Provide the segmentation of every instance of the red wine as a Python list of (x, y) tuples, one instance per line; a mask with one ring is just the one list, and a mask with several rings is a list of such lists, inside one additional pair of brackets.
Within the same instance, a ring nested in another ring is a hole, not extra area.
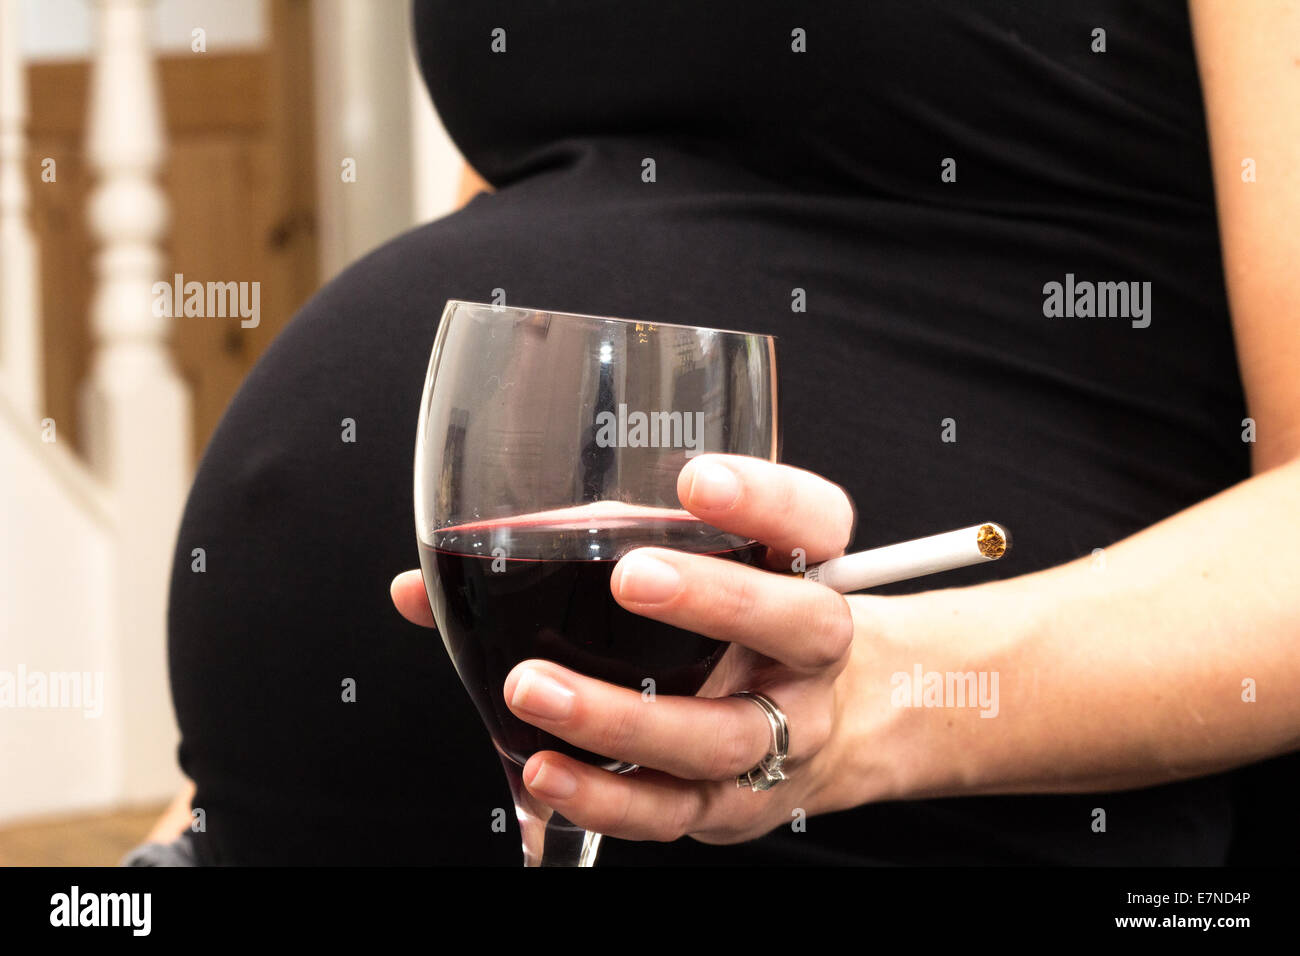
[(655, 695), (692, 695), (698, 692), (727, 647), (723, 643), (631, 613), (616, 603), (609, 589), (616, 559), (636, 547), (661, 546), (758, 565), (765, 547), (711, 527), (685, 513), (602, 503), (494, 522), (439, 529), (419, 545), (424, 580), (444, 644), (498, 748), (519, 765), (538, 750), (555, 750), (612, 769), (623, 765), (575, 747), (516, 718), (504, 703), (504, 680), (511, 669), (525, 659), (548, 659), (583, 674), (642, 692), (651, 678)]

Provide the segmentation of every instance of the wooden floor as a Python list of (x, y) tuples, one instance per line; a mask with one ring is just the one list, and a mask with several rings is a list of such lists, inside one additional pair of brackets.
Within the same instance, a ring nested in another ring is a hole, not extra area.
[(127, 852), (141, 842), (165, 807), (158, 805), (108, 813), (38, 820), (0, 827), (0, 866), (116, 866)]

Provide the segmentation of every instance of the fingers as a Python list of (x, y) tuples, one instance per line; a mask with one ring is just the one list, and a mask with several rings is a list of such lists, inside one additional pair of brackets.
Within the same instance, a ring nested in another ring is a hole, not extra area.
[(843, 595), (798, 577), (774, 574), (734, 562), (658, 548), (642, 548), (628, 553), (615, 565), (610, 589), (620, 605), (632, 612), (722, 641), (738, 643), (800, 671), (817, 672), (843, 663), (853, 636), (853, 618)]
[(797, 548), (803, 548), (807, 562), (823, 561), (842, 553), (852, 536), (855, 519), (854, 506), (842, 488), (811, 472), (750, 457), (712, 454), (699, 456), (687, 464), (679, 474), (677, 492), (683, 507), (713, 526), (762, 541), (783, 557)]
[(587, 830), (620, 839), (671, 841), (687, 835), (707, 843), (731, 843), (760, 836), (777, 822), (789, 819), (792, 800), (805, 798), (807, 794), (794, 795), (780, 786), (764, 793), (738, 788), (731, 781), (716, 783), (681, 780), (655, 771), (640, 770), (625, 774), (614, 774), (551, 751), (544, 751), (530, 757), (523, 770), (523, 780), (529, 791), (572, 823)]
[(593, 832), (628, 840), (672, 841), (697, 829), (707, 810), (707, 789), (717, 785), (693, 783), (654, 772), (638, 771), (632, 774), (614, 774), (584, 764), (555, 752), (543, 751), (530, 758), (523, 769), (523, 781), (530, 792), (578, 826)]
[(544, 660), (529, 660), (515, 667), (505, 681), (504, 697), (512, 712), (523, 720), (585, 750), (636, 765), (653, 768), (689, 780), (727, 780), (751, 769), (765, 756), (771, 744), (771, 728), (761, 710), (750, 701), (734, 698), (711, 699), (667, 696), (645, 697), (642, 693), (589, 678)]
[(396, 576), (390, 584), (390, 595), (397, 610), (406, 619), (412, 623), (425, 627), (436, 628), (436, 624), (430, 607), (420, 570), (409, 570)]

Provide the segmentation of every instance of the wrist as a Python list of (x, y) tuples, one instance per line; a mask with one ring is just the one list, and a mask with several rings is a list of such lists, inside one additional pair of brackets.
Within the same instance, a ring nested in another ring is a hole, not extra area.
[(1019, 745), (1005, 734), (1009, 722), (1003, 706), (1009, 667), (1024, 675), (1038, 628), (1032, 604), (1000, 587), (983, 585), (895, 597), (856, 596), (849, 599), (856, 623), (852, 657), (837, 687), (842, 718), (830, 752), (840, 779), (827, 793), (844, 807), (885, 800), (996, 792), (1007, 767), (1016, 763), (1007, 748)]

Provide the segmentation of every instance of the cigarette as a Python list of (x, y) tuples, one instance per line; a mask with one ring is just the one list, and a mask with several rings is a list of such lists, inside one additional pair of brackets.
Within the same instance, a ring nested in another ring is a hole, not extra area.
[(990, 522), (974, 526), (834, 558), (805, 570), (803, 577), (823, 584), (841, 593), (848, 593), (967, 566), (999, 560), (1011, 547), (1010, 535), (1003, 526)]

